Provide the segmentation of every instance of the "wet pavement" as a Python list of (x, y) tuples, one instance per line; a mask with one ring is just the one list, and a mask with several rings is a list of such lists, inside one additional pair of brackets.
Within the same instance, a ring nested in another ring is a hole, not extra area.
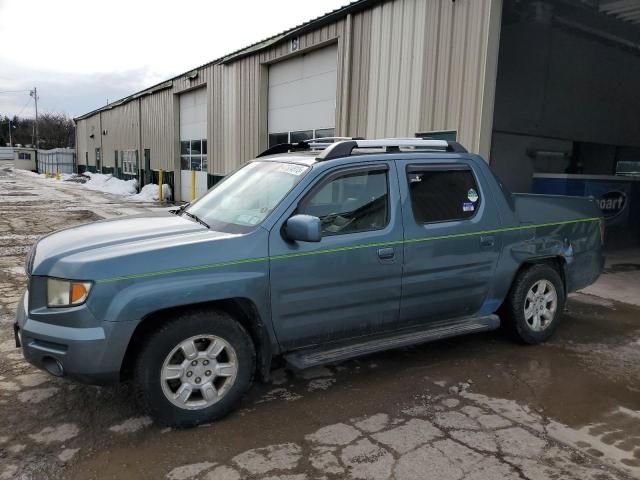
[[(128, 385), (103, 389), (75, 384), (43, 374), (25, 363), (14, 345), (11, 327), (14, 308), (26, 280), (22, 268), (25, 252), (38, 236), (56, 229), (101, 218), (145, 211), (153, 206), (133, 204), (119, 198), (0, 167), (0, 478), (60, 478), (85, 479), (144, 478), (179, 480), (202, 479), (410, 479), (613, 479), (640, 478), (640, 308), (585, 294), (572, 295), (555, 337), (547, 344), (530, 348), (515, 344), (498, 332), (464, 337), (383, 353), (341, 364), (295, 373), (276, 365), (271, 383), (254, 385), (238, 411), (218, 423), (184, 431), (162, 429), (140, 414)], [(608, 275), (634, 275), (633, 267), (612, 267)]]

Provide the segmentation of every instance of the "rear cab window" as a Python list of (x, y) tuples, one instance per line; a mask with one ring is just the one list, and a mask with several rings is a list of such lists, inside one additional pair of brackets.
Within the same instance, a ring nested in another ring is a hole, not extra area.
[(419, 164), (407, 166), (406, 175), (414, 220), (419, 224), (437, 223), (472, 219), (477, 212), (482, 201), (476, 179), (470, 167), (466, 165), (450, 164)]

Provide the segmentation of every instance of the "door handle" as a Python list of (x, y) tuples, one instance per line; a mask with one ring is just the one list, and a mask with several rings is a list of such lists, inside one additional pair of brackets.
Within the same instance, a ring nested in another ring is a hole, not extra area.
[(394, 257), (395, 256), (395, 252), (394, 248), (390, 247), (386, 247), (388, 248), (379, 248), (377, 254), (378, 252), (378, 257), (381, 259), (390, 259)]
[(481, 246), (491, 247), (494, 246), (495, 242), (495, 237), (492, 235), (482, 235), (480, 238), (480, 242)]

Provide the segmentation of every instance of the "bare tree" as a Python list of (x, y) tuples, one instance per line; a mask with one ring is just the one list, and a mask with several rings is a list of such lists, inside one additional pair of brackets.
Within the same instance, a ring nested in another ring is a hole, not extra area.
[[(40, 148), (45, 149), (68, 147), (74, 147), (75, 141), (75, 125), (72, 119), (65, 114), (61, 113), (46, 113), (39, 116), (38, 122), (39, 144)], [(12, 118), (5, 116), (0, 118), (0, 145), (5, 145), (8, 141), (10, 124), (12, 129), (12, 137), (13, 145), (34, 145), (34, 120), (30, 118), (20, 118), (15, 116)]]

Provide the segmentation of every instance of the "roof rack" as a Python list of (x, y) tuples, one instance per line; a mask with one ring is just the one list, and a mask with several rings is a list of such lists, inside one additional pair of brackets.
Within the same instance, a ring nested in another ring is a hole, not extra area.
[(311, 149), (309, 143), (302, 141), (304, 142), (290, 143), (285, 143), (277, 144), (260, 153), (256, 158), (271, 155)]
[(359, 140), (365, 140), (365, 137), (319, 137), (310, 139), (304, 141), (310, 143), (316, 142), (314, 143), (324, 143), (328, 144), (335, 143), (336, 141)]
[(400, 148), (431, 149), (443, 150), (448, 152), (463, 153), (468, 153), (466, 149), (457, 142), (451, 142), (444, 140), (426, 140), (411, 138), (398, 138), (396, 139), (364, 140), (349, 140), (330, 144), (327, 148), (323, 150), (317, 158), (318, 161), (324, 161), (347, 156), (350, 156), (355, 148), (361, 149), (368, 148), (383, 148), (388, 152), (401, 152)]
[(326, 149), (336, 141), (365, 140), (361, 137), (322, 137), (318, 138), (309, 139), (295, 143), (284, 143), (275, 145), (260, 153), (256, 158), (271, 155), (298, 151), (313, 150), (319, 150)]
[[(400, 152), (402, 148), (412, 148), (422, 152), (422, 149), (437, 150), (459, 153), (467, 153), (467, 151), (460, 143), (443, 140), (428, 140), (412, 138), (395, 138), (371, 140), (367, 140), (360, 137), (353, 138), (347, 137), (326, 137), (311, 139), (295, 143), (284, 143), (275, 145), (260, 153), (257, 158), (265, 156), (299, 151), (322, 150), (317, 158), (319, 162), (352, 155), (353, 149), (384, 148), (386, 152)], [(335, 142), (326, 140), (340, 140)]]

